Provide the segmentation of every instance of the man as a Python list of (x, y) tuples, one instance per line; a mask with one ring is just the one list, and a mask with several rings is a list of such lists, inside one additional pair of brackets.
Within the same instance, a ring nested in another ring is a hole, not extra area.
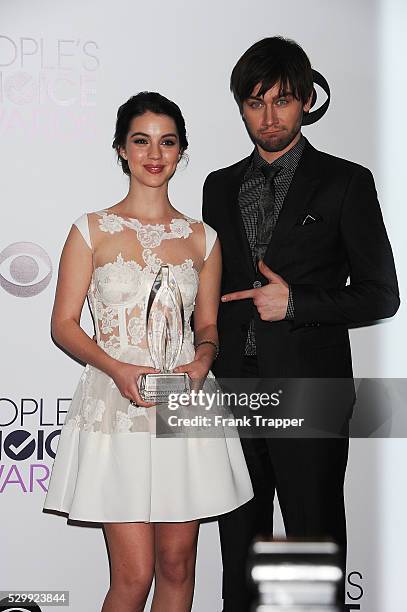
[[(391, 249), (383, 223), (371, 172), (359, 165), (318, 151), (300, 134), (304, 113), (309, 113), (312, 104), (313, 74), (308, 57), (295, 41), (274, 37), (259, 41), (246, 51), (232, 70), (231, 87), (244, 123), (255, 148), (250, 156), (229, 167), (211, 173), (206, 179), (203, 198), (203, 219), (217, 230), (222, 247), (223, 262), (222, 297), (218, 319), (220, 354), (214, 366), (217, 377), (314, 379), (353, 378), (348, 328), (394, 315), (399, 305), (398, 287)], [(224, 574), (223, 583), (224, 612), (248, 612), (250, 597), (246, 576), (247, 552), (253, 537), (260, 532), (272, 531), (272, 507), (275, 490), (278, 494), (287, 536), (330, 537), (341, 545), (345, 568), (346, 534), (343, 488), (348, 452), (347, 420), (341, 437), (281, 439), (241, 438), (255, 490), (255, 499), (219, 519)], [(345, 421), (351, 415), (353, 396), (344, 408)]]

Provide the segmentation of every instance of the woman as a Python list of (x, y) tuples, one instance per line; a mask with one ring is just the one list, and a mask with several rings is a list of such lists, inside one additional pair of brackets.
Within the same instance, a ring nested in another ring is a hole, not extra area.
[[(205, 379), (204, 388), (215, 389), (210, 368), (217, 351), (218, 340), (216, 322), (220, 290), (221, 256), (216, 232), (205, 224), (187, 217), (173, 207), (168, 196), (168, 184), (188, 145), (183, 117), (177, 105), (157, 93), (142, 92), (131, 98), (118, 109), (114, 146), (123, 170), (130, 177), (129, 192), (123, 200), (109, 208), (82, 215), (73, 223), (62, 253), (52, 321), (52, 334), (59, 345), (87, 364), (73, 398), (61, 435), (44, 508), (67, 512), (72, 519), (103, 522), (111, 561), (111, 585), (104, 602), (102, 612), (142, 611), (154, 576), (155, 587), (152, 612), (182, 612), (191, 610), (199, 519), (228, 512), (248, 501), (254, 495), (239, 440), (235, 437), (159, 437), (155, 435), (156, 407), (141, 398), (137, 382), (140, 374), (155, 373), (146, 338), (146, 308), (153, 282), (162, 264), (168, 265), (180, 289), (185, 313), (184, 340), (175, 372), (186, 372), (196, 385)], [(79, 327), (80, 314), (87, 295), (95, 323), (96, 343)], [(188, 323), (193, 311), (194, 315), (194, 336)]]

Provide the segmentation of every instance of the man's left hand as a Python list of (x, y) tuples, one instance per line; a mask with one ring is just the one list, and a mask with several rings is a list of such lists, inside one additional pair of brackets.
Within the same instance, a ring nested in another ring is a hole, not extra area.
[(226, 294), (221, 297), (222, 302), (225, 302), (252, 298), (261, 319), (267, 321), (279, 321), (285, 318), (287, 311), (289, 292), (289, 287), (286, 281), (279, 275), (275, 273), (260, 259), (258, 266), (261, 273), (268, 281), (269, 284), (262, 287), (239, 291)]

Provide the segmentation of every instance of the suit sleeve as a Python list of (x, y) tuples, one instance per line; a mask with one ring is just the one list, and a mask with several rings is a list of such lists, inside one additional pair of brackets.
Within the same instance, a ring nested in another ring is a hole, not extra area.
[(350, 272), (350, 283), (342, 289), (325, 288), (313, 285), (293, 284), (292, 289), (295, 308), (295, 325), (319, 324), (317, 323), (351, 325), (391, 317), (397, 312), (400, 302), (396, 272), (391, 248), (383, 221), (372, 174), (369, 170), (359, 167), (350, 180), (343, 202), (340, 226), (341, 235), (347, 255)]
[(213, 227), (214, 221), (212, 217), (212, 210), (210, 194), (210, 186), (211, 182), (212, 174), (209, 174), (206, 179), (203, 186), (203, 193), (202, 214), (202, 218), (204, 222)]

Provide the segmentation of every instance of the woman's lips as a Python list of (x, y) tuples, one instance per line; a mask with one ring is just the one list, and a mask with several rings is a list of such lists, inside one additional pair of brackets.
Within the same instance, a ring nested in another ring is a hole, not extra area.
[(164, 166), (162, 165), (145, 165), (144, 167), (149, 173), (154, 174), (159, 174), (164, 168)]

